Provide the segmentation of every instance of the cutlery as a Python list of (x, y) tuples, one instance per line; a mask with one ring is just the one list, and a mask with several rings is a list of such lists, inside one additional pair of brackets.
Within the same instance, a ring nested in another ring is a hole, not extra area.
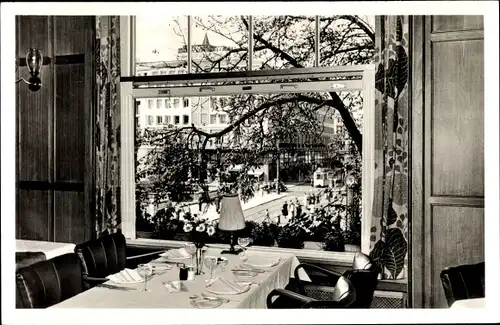
[(213, 283), (219, 279), (219, 277), (217, 277), (213, 279), (208, 281), (208, 284), (207, 282), (206, 287), (208, 287), (212, 285)]
[(250, 271), (260, 273), (265, 273), (266, 271), (262, 269), (259, 269), (247, 267), (241, 267), (239, 268), (234, 268), (230, 270), (233, 271)]
[(229, 303), (230, 301), (230, 300), (226, 298), (210, 296), (203, 293), (201, 293), (202, 298), (208, 300), (219, 300), (223, 303)]

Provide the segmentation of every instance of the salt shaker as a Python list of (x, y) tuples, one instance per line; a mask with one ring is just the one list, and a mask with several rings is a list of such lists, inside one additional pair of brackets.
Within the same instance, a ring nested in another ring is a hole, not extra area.
[(195, 271), (193, 266), (188, 266), (187, 269), (188, 271), (187, 280), (194, 280), (195, 276)]

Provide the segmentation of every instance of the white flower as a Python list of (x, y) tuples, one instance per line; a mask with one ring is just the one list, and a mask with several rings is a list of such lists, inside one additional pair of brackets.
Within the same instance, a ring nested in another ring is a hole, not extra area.
[(183, 228), (184, 232), (191, 232), (193, 228), (192, 224), (190, 223), (185, 223)]
[(195, 217), (193, 220), (194, 223), (198, 223), (200, 221), (199, 217)]
[(335, 216), (330, 219), (330, 223), (334, 223), (336, 221), (336, 217)]
[(215, 234), (215, 227), (211, 226), (208, 226), (207, 228), (207, 232), (209, 236), (211, 236)]
[(206, 228), (205, 224), (200, 224), (196, 227), (196, 231), (200, 232), (204, 232), (206, 229)]

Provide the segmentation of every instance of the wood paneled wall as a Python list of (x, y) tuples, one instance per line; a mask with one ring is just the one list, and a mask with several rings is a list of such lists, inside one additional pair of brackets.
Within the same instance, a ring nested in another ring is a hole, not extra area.
[(46, 62), (41, 71), (42, 87), (38, 92), (31, 92), (25, 83), (18, 83), (16, 91), (17, 129), (17, 177), (16, 238), (79, 243), (91, 238), (93, 231), (92, 207), (93, 191), (92, 170), (93, 146), (94, 86), (95, 82), (94, 61), (95, 18), (87, 16), (17, 16), (16, 21), (16, 52), (19, 64), (18, 77), (29, 78), (29, 72), (23, 60), (29, 48), (39, 48), (42, 52)]
[(446, 267), (484, 261), (484, 67), (483, 16), (426, 16), (414, 17), (412, 27), (412, 187), (412, 297), (413, 307), (448, 307), (440, 279), (440, 271)]

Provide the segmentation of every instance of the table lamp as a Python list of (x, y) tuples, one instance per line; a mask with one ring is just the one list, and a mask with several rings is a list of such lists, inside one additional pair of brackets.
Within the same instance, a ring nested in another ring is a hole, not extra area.
[(218, 226), (220, 230), (227, 231), (231, 232), (230, 246), (231, 245), (229, 250), (223, 250), (220, 254), (239, 254), (242, 250), (240, 249), (236, 250), (234, 246), (234, 232), (245, 228), (245, 221), (239, 198), (238, 194), (227, 194), (222, 197), (220, 209), (219, 225)]

